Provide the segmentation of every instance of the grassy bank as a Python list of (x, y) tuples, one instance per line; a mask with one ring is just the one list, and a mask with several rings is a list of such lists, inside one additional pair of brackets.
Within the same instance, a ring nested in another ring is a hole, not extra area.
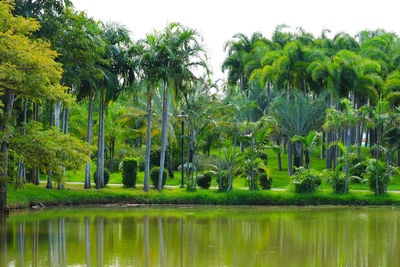
[(119, 188), (108, 188), (100, 190), (92, 189), (88, 190), (78, 189), (78, 187), (73, 187), (67, 190), (49, 190), (42, 187), (27, 185), (24, 189), (16, 190), (10, 188), (8, 194), (8, 207), (12, 209), (25, 208), (42, 203), (47, 206), (69, 205), (92, 204), (126, 203), (149, 204), (196, 204), (207, 205), (211, 204), (222, 205), (400, 205), (400, 194), (389, 194), (377, 197), (373, 193), (367, 192), (351, 192), (346, 195), (337, 195), (328, 190), (324, 190), (311, 194), (298, 194), (287, 191), (258, 191), (252, 192), (244, 190), (237, 190), (227, 193), (220, 193), (214, 190), (199, 190), (195, 193), (187, 192), (183, 189), (176, 188), (172, 189), (166, 189), (160, 193), (155, 190), (145, 194), (141, 189), (136, 189), (132, 190)]

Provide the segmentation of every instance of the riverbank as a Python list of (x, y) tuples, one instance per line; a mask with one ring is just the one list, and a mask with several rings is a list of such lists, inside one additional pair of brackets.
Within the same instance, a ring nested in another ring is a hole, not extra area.
[(196, 192), (187, 192), (183, 189), (177, 188), (165, 189), (160, 193), (153, 189), (148, 193), (144, 193), (142, 189), (137, 189), (109, 188), (98, 190), (94, 189), (86, 190), (75, 187), (64, 190), (49, 190), (42, 187), (30, 185), (26, 185), (24, 189), (16, 190), (10, 187), (8, 193), (8, 205), (9, 209), (23, 209), (38, 205), (51, 206), (76, 205), (101, 204), (123, 203), (142, 204), (188, 204), (211, 205), (318, 205), (400, 205), (400, 194), (390, 193), (384, 196), (375, 196), (372, 192), (358, 191), (351, 192), (345, 195), (338, 195), (329, 190), (321, 190), (312, 194), (299, 194), (288, 191), (255, 191), (237, 190), (227, 193), (221, 193), (214, 190), (199, 190)]

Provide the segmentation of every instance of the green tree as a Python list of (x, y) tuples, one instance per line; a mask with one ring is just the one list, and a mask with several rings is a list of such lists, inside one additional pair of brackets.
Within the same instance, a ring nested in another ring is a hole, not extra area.
[[(20, 17), (15, 17), (11, 14), (12, 6), (9, 2), (0, 2), (0, 34), (2, 37), (0, 40), (1, 61), (0, 66), (0, 92), (3, 96), (2, 106), (1, 131), (1, 149), (0, 184), (0, 212), (4, 213), (6, 210), (7, 185), (10, 180), (9, 169), (9, 147), (13, 139), (12, 130), (13, 132), (12, 117), (13, 105), (15, 96), (24, 96), (25, 98), (33, 100), (43, 98), (59, 100), (71, 101), (69, 95), (65, 93), (67, 88), (63, 87), (60, 83), (62, 72), (61, 65), (55, 62), (57, 53), (49, 48), (49, 44), (37, 39), (31, 38), (30, 34), (39, 28), (38, 22)], [(26, 147), (34, 144), (32, 142), (26, 141)], [(32, 137), (31, 135), (26, 135), (25, 138)], [(49, 161), (56, 160), (49, 158)], [(53, 147), (50, 149), (55, 149), (58, 147)]]

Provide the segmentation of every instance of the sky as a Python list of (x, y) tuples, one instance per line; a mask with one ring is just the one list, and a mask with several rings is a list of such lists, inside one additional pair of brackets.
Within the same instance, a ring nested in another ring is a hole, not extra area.
[(275, 27), (280, 24), (287, 24), (293, 32), (297, 27), (301, 27), (318, 37), (324, 28), (330, 29), (332, 36), (336, 33), (343, 31), (353, 35), (364, 29), (375, 29), (379, 28), (394, 32), (400, 35), (400, 26), (399, 13), (400, 1), (392, 0), (366, 0), (362, 1), (356, 0), (263, 0), (195, 0), (106, 0), (72, 0), (76, 9), (86, 11), (89, 16), (105, 22), (111, 21), (120, 23), (129, 29), (134, 40), (144, 38), (146, 33), (151, 33), (154, 29), (161, 30), (170, 22), (179, 22), (188, 27), (196, 29), (202, 34), (203, 42), (208, 54), (209, 65), (214, 74), (214, 79), (222, 78), (221, 65), (226, 55), (223, 49), (226, 41), (230, 40), (235, 33), (243, 33), (249, 36), (254, 32), (260, 32), (269, 39)]

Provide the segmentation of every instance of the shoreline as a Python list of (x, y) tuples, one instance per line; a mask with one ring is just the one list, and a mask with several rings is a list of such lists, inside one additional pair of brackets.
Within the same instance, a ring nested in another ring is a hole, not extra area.
[(196, 192), (187, 192), (183, 189), (165, 189), (160, 193), (154, 189), (147, 193), (139, 189), (107, 188), (99, 190), (93, 189), (67, 189), (63, 190), (51, 189), (31, 185), (27, 185), (22, 189), (16, 190), (11, 187), (8, 193), (8, 206), (9, 210), (27, 209), (36, 206), (35, 209), (40, 209), (40, 206), (49, 207), (61, 207), (66, 206), (120, 204), (142, 205), (149, 204), (196, 205), (245, 205), (282, 206), (333, 205), (356, 206), (374, 206), (389, 205), (400, 206), (400, 194), (396, 193), (389, 193), (383, 196), (376, 196), (371, 192), (351, 191), (347, 194), (339, 195), (327, 190), (321, 190), (311, 194), (300, 194), (289, 191), (268, 190), (262, 191), (234, 190), (228, 193), (222, 193), (215, 190), (202, 190), (200, 189)]

